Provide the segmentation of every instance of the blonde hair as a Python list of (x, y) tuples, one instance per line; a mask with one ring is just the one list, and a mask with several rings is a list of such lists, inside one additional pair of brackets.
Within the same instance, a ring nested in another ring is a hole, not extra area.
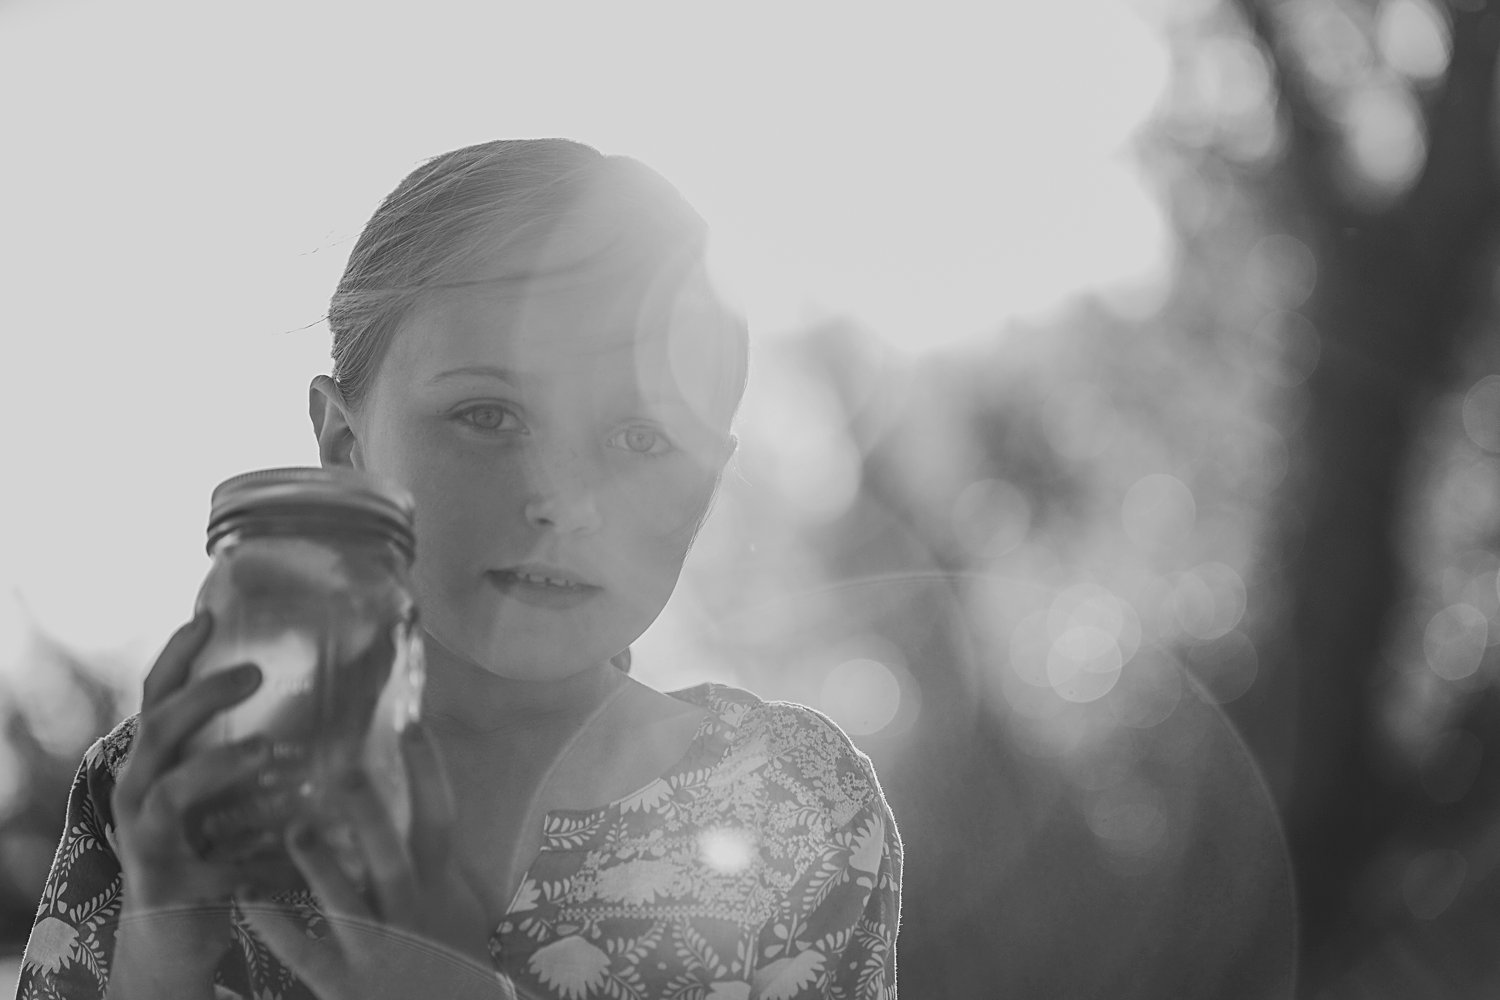
[[(414, 170), (386, 197), (362, 231), (331, 301), (327, 319), (332, 333), (333, 378), (348, 405), (357, 407), (365, 397), (394, 336), (421, 297), (432, 290), (455, 286), (476, 260), (528, 247), (581, 221), (576, 213), (611, 213), (614, 226), (628, 239), (648, 241), (662, 268), (702, 263), (708, 230), (704, 221), (667, 181), (635, 159), (608, 155), (569, 139), (495, 140), (441, 154)], [(725, 339), (722, 392), (731, 417), (744, 393), (748, 367), (748, 338), (742, 322), (716, 328), (715, 332)]]

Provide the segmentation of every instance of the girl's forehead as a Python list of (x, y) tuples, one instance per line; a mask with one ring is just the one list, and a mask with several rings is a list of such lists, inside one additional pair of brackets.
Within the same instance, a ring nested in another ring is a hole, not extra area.
[(432, 291), (415, 308), (395, 338), (387, 372), (410, 389), (425, 386), (451, 372), (493, 368), (533, 382), (549, 379), (587, 378), (636, 387), (643, 394), (674, 396), (708, 405), (695, 399), (715, 383), (727, 344), (724, 326), (737, 320), (716, 297), (706, 279), (680, 276), (669, 284), (647, 281), (600, 281), (597, 276), (566, 273), (478, 282)]

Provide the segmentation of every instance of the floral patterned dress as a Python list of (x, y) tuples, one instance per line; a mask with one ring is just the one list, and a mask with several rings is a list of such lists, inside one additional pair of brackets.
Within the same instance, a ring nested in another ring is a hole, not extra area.
[[(826, 717), (801, 705), (763, 701), (737, 688), (707, 683), (672, 695), (709, 711), (685, 754), (667, 773), (623, 799), (595, 809), (552, 811), (544, 819), (543, 844), (489, 942), (497, 977), (523, 997), (630, 1000), (885, 1000), (894, 998), (902, 855), (901, 840), (868, 758)], [(105, 991), (123, 885), (111, 838), (110, 790), (135, 734), (132, 717), (90, 748), (74, 782), (62, 836), (23, 961), (17, 1000), (99, 1000)], [(217, 996), (258, 1000), (302, 1000), (312, 995), (234, 915), (235, 943), (216, 972)], [(306, 893), (291, 897), (314, 934), (321, 919), (315, 900)]]

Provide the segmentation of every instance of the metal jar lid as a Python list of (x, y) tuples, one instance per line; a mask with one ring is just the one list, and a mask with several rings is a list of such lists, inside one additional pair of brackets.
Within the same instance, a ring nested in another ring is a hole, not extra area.
[(415, 504), (408, 492), (386, 481), (354, 468), (285, 467), (250, 471), (224, 480), (212, 492), (208, 531), (209, 549), (239, 516), (273, 512), (322, 510), (331, 513), (342, 511), (374, 516), (386, 524), (409, 547), (412, 539)]

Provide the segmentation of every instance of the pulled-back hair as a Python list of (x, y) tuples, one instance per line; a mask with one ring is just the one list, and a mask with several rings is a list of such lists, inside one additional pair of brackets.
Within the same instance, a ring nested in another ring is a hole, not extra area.
[[(358, 406), (367, 393), (394, 336), (424, 293), (454, 285), (479, 260), (502, 259), (508, 249), (519, 249), (535, 260), (540, 245), (575, 225), (586, 225), (605, 214), (623, 239), (648, 245), (665, 266), (702, 262), (707, 235), (706, 223), (669, 183), (645, 166), (628, 157), (606, 156), (584, 144), (564, 139), (496, 140), (440, 154), (410, 173), (380, 205), (359, 237), (330, 304), (328, 319), (332, 334), (333, 378), (348, 405)], [(747, 338), (742, 324), (736, 323), (715, 332), (727, 336), (720, 392), (732, 415), (744, 391), (747, 371)]]

